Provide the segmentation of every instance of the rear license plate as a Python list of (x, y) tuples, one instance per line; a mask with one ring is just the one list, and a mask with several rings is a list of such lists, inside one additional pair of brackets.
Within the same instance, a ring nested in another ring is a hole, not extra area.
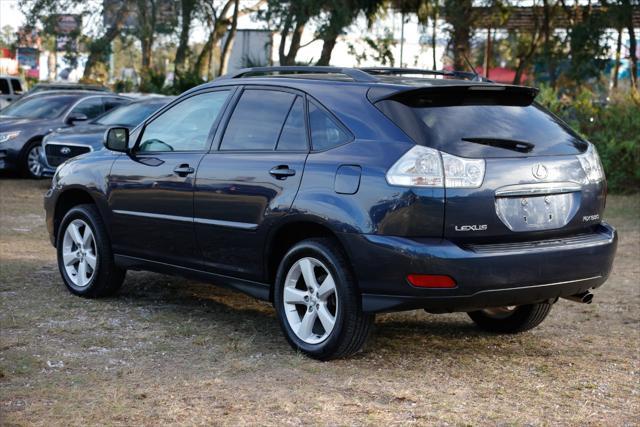
[(567, 193), (563, 194), (557, 194), (525, 197), (521, 196), (513, 197), (496, 197), (496, 211), (501, 220), (513, 231), (522, 231), (556, 229), (565, 226), (575, 213), (579, 202), (579, 193)]

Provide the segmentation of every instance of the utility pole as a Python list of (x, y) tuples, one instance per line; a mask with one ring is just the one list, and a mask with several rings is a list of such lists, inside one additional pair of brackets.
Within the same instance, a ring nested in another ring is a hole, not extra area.
[(403, 59), (404, 39), (404, 34), (405, 18), (405, 14), (404, 9), (401, 13), (401, 31), (400, 52), (400, 66), (402, 69), (403, 65)]

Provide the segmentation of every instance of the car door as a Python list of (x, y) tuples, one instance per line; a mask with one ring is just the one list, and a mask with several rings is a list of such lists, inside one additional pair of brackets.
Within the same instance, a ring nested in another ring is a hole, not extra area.
[(197, 173), (194, 205), (195, 225), (197, 240), (202, 252), (204, 267), (208, 270), (243, 278), (260, 280), (262, 273), (262, 252), (267, 230), (274, 221), (287, 213), (291, 206), (299, 187), (308, 151), (308, 135), (306, 123), (306, 102), (303, 94), (282, 89), (249, 87), (243, 90), (232, 112), (228, 116), (226, 128), (215, 136), (219, 150), (213, 150), (204, 156)]
[(131, 154), (120, 156), (114, 163), (109, 180), (109, 202), (112, 214), (112, 244), (116, 253), (185, 266), (197, 264), (200, 258), (195, 242), (193, 223), (193, 193), (195, 172), (202, 157), (209, 147), (219, 117), (231, 92), (229, 89), (200, 92), (182, 100), (155, 116), (139, 130), (133, 133), (132, 138), (137, 140)]

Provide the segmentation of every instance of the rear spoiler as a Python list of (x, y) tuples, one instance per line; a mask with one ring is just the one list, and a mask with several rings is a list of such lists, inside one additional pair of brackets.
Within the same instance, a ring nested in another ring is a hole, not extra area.
[(367, 94), (368, 99), (374, 104), (381, 101), (388, 100), (396, 101), (414, 108), (455, 106), (464, 105), (495, 105), (518, 106), (527, 106), (532, 104), (539, 91), (537, 88), (524, 86), (489, 84), (458, 84), (425, 86), (402, 90), (390, 87), (372, 87)]

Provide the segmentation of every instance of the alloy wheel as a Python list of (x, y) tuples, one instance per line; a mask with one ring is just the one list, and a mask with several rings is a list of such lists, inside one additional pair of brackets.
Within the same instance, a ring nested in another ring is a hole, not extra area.
[(318, 258), (306, 257), (298, 260), (290, 268), (285, 279), (283, 301), (287, 322), (297, 337), (308, 344), (318, 344), (326, 340), (334, 329), (339, 308), (338, 297), (334, 279), (327, 267)]
[(65, 231), (63, 242), (62, 253), (64, 265), (67, 275), (76, 287), (82, 288), (88, 286), (95, 274), (97, 261), (97, 249), (94, 235), (89, 225), (84, 221), (80, 219), (76, 219), (69, 223)]
[(42, 166), (40, 160), (42, 149), (41, 145), (36, 145), (30, 149), (27, 156), (27, 165), (28, 169), (32, 176), (39, 177), (42, 171)]

